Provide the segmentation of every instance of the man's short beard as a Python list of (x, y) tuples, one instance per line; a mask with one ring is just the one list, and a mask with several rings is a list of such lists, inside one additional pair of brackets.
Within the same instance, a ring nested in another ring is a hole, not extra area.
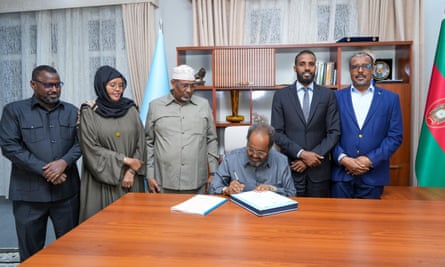
[(57, 98), (53, 98), (49, 96), (46, 96), (41, 99), (41, 101), (45, 103), (46, 104), (57, 104), (59, 101), (60, 97), (58, 94)]
[(297, 78), (300, 83), (305, 84), (309, 84), (313, 82), (314, 81), (314, 77), (316, 76), (312, 75), (311, 74), (311, 78), (304, 78), (304, 76), (297, 73)]

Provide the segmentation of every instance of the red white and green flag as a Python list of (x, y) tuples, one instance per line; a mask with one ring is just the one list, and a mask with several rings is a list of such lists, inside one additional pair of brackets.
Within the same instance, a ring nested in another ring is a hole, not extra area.
[(436, 52), (430, 82), (421, 131), (415, 165), (416, 174), (419, 186), (430, 187), (445, 187), (445, 96), (445, 19), (442, 20)]

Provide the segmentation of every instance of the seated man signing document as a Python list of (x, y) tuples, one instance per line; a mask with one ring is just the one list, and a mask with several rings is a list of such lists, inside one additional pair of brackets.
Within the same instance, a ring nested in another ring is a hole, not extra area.
[(285, 196), (295, 196), (296, 192), (286, 156), (275, 150), (271, 149), (273, 144), (274, 136), (274, 128), (263, 122), (254, 123), (248, 130), (247, 139), (247, 146), (242, 148), (236, 149), (231, 151), (226, 154), (223, 161), (218, 168), (210, 185), (209, 193), (228, 195), (238, 193), (245, 191), (272, 191)]

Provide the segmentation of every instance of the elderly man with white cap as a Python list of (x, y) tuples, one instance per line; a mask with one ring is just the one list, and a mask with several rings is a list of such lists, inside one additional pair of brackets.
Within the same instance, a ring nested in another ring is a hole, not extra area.
[(154, 100), (150, 104), (146, 124), (147, 164), (147, 175), (150, 193), (205, 193), (218, 165), (217, 140), (216, 130), (211, 109), (208, 101), (204, 98), (193, 95), (195, 84), (194, 70), (189, 65), (180, 65), (173, 69), (171, 84), (172, 88), (169, 94)]

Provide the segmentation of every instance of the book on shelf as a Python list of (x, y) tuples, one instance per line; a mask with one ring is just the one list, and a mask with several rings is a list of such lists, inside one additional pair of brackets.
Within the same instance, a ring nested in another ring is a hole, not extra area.
[(171, 207), (171, 211), (173, 211), (185, 213), (202, 215), (206, 215), (227, 201), (227, 198), (222, 197), (218, 196), (198, 194), (176, 205)]
[(326, 62), (318, 61), (317, 64), (317, 69), (316, 76), (315, 80), (318, 85), (326, 86), (330, 86), (335, 85), (336, 81), (336, 75), (335, 62), (329, 61), (331, 62)]
[(258, 216), (265, 216), (270, 215), (296, 210), (298, 209), (298, 203), (297, 201), (287, 197), (271, 191), (263, 191), (259, 192), (255, 191), (249, 191), (231, 195), (231, 201), (235, 203)]

